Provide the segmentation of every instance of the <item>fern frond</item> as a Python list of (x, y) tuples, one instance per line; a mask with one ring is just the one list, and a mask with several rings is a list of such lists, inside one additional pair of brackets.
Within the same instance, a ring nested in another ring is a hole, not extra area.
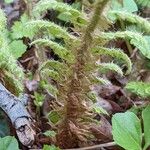
[(128, 40), (130, 41), (130, 45), (131, 44), (138, 48), (140, 51), (145, 57), (150, 59), (149, 47), (148, 43), (144, 37), (139, 33), (137, 33), (129, 31), (119, 31), (114, 33), (112, 32), (106, 33), (102, 33), (102, 36), (98, 38), (102, 38), (103, 37), (104, 39), (111, 40), (121, 39)]
[(60, 79), (60, 76), (58, 72), (54, 70), (46, 69), (42, 69), (44, 70), (41, 70), (40, 74), (43, 79), (47, 79), (49, 77), (54, 80), (57, 81), (61, 80)]
[[(44, 62), (39, 69), (41, 71), (44, 69), (50, 69), (55, 71), (59, 73), (59, 75), (63, 76), (68, 75), (70, 74), (70, 70), (66, 65), (65, 63), (62, 63), (58, 61), (53, 60), (49, 60), (45, 62)], [(61, 78), (62, 80), (62, 77)]]
[(75, 59), (73, 53), (72, 55), (71, 51), (69, 51), (65, 48), (59, 44), (48, 39), (38, 39), (34, 41), (31, 43), (31, 45), (36, 44), (49, 47), (52, 49), (53, 49), (54, 53), (56, 54), (61, 58), (67, 61), (68, 62), (72, 63), (74, 60)]
[(47, 68), (54, 69), (58, 71), (60, 70), (58, 69), (64, 69), (65, 67), (66, 66), (62, 63), (58, 61), (52, 60), (48, 60), (46, 61), (40, 66), (39, 70), (46, 69)]
[(111, 85), (111, 82), (109, 80), (99, 77), (97, 77), (93, 76), (91, 80), (92, 83), (95, 84), (107, 85)]
[(118, 49), (112, 49), (101, 47), (97, 47), (92, 49), (93, 54), (103, 55), (107, 55), (113, 57), (114, 58), (121, 59), (125, 62), (128, 69), (127, 68), (126, 74), (129, 74), (130, 73), (132, 68), (132, 64), (130, 59), (125, 53)]
[(27, 29), (33, 32), (34, 30), (35, 35), (40, 29), (40, 31), (43, 30), (49, 33), (52, 37), (63, 38), (67, 41), (71, 40), (69, 39), (76, 40), (76, 37), (68, 33), (65, 28), (63, 28), (60, 26), (55, 24), (55, 23), (47, 21), (41, 20), (36, 20), (28, 22), (25, 25), (26, 28), (29, 28)]
[(121, 76), (123, 76), (123, 73), (121, 68), (117, 65), (113, 63), (102, 63), (98, 64), (98, 65), (100, 73), (106, 73), (108, 71), (113, 71), (117, 73)]
[(116, 22), (118, 20), (124, 20), (122, 21), (128, 22), (134, 24), (138, 26), (146, 33), (150, 33), (150, 22), (147, 20), (146, 19), (134, 14), (126, 12), (127, 11), (110, 11), (109, 14), (112, 18), (113, 16), (113, 20), (114, 18)]
[[(1, 9), (0, 10), (0, 18), (1, 16), (0, 25), (0, 58), (0, 73), (4, 76), (3, 79), (6, 83), (5, 84), (9, 86), (7, 88), (11, 91), (16, 92), (12, 94), (14, 94), (18, 96), (23, 90), (23, 84), (24, 74), (22, 68), (17, 65), (17, 62), (11, 53), (9, 49), (7, 38), (7, 32), (8, 32), (6, 28), (6, 19), (5, 15)], [(10, 88), (12, 89), (9, 89)]]
[(68, 5), (60, 2), (58, 2), (55, 0), (49, 1), (51, 0), (40, 0), (36, 5), (34, 11), (33, 9), (33, 13), (34, 13), (36, 17), (40, 17), (42, 14), (48, 10), (55, 10), (66, 15), (67, 19), (69, 19), (72, 23), (80, 25), (84, 25), (82, 24), (87, 22), (84, 18), (82, 13)]
[[(3, 70), (4, 75), (3, 79), (5, 82), (5, 86), (14, 94), (18, 96), (23, 92), (23, 78), (19, 78), (17, 76), (13, 71), (13, 73), (9, 71), (11, 70), (5, 71), (7, 70)], [(21, 72), (17, 72), (17, 73), (21, 74), (19, 73), (23, 73)], [(21, 76), (23, 77), (23, 75)]]
[[(13, 87), (16, 92), (16, 93), (13, 94), (19, 95), (23, 90), (23, 84), (24, 74), (22, 68), (17, 65), (17, 62), (6, 47), (2, 47), (4, 48), (0, 48), (0, 67), (1, 71), (8, 77), (5, 77), (7, 83), (8, 82), (10, 81), (10, 85), (12, 84), (15, 86)], [(7, 73), (7, 74), (4, 73), (8, 72)]]
[(143, 98), (150, 97), (150, 83), (138, 82), (139, 81), (135, 82), (130, 82), (125, 86), (125, 90), (126, 89), (131, 92)]

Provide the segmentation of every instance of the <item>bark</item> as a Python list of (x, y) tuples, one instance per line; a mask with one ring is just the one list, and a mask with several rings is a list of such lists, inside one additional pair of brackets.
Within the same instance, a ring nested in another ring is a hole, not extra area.
[(3, 109), (10, 119), (12, 124), (16, 130), (17, 135), (20, 141), (23, 145), (28, 146), (32, 145), (34, 141), (35, 131), (33, 130), (32, 123), (33, 121), (22, 102), (21, 103), (20, 99), (16, 97), (12, 94), (0, 83), (0, 107)]

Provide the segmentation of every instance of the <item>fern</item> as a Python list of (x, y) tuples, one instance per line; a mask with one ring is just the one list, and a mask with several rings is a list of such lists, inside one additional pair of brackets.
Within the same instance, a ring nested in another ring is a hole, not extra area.
[(69, 75), (70, 73), (70, 71), (66, 64), (62, 63), (58, 61), (53, 60), (50, 60), (46, 61), (40, 66), (39, 71), (43, 71), (41, 70), (46, 69), (48, 68), (55, 71), (56, 71), (60, 73), (58, 74), (63, 76), (65, 73), (65, 75)]
[(58, 72), (54, 70), (46, 69), (42, 69), (44, 70), (41, 70), (40, 74), (42, 77), (42, 79), (47, 79), (49, 77), (52, 79), (56, 81), (60, 81), (60, 76)]
[(34, 34), (38, 34), (37, 33), (40, 29), (40, 31), (44, 31), (48, 33), (51, 38), (51, 35), (53, 39), (55, 37), (60, 38), (64, 38), (64, 40), (69, 41), (72, 39), (73, 40), (77, 39), (76, 38), (76, 37), (70, 34), (66, 31), (67, 30), (63, 28), (58, 25), (57, 25), (54, 23), (48, 21), (40, 20), (35, 20), (31, 21), (27, 23), (26, 24), (26, 28), (32, 32), (34, 32)]
[(137, 81), (135, 82), (130, 82), (126, 85), (125, 89), (126, 89), (131, 92), (143, 98), (150, 97), (150, 83), (146, 83), (142, 82), (138, 81), (140, 82)]
[(119, 74), (119, 75), (123, 76), (123, 73), (120, 67), (117, 65), (113, 63), (101, 63), (98, 65), (100, 73), (106, 73), (108, 71), (113, 71)]
[(31, 45), (36, 44), (42, 45), (45, 46), (52, 48), (56, 55), (57, 54), (58, 54), (60, 58), (61, 58), (69, 62), (73, 62), (74, 61), (74, 57), (72, 53), (65, 48), (59, 44), (50, 40), (46, 39), (40, 39), (33, 41), (31, 44)]
[(85, 19), (82, 15), (81, 12), (77, 11), (79, 10), (74, 9), (70, 6), (66, 4), (59, 2), (58, 2), (55, 0), (50, 1), (48, 0), (42, 0), (44, 1), (39, 1), (35, 7), (33, 11), (33, 12), (37, 18), (38, 17), (42, 15), (42, 14), (48, 10), (52, 9), (59, 12), (60, 13), (66, 16), (73, 24), (82, 25), (86, 24), (87, 21)]
[(149, 34), (150, 32), (150, 22), (147, 20), (137, 15), (129, 13), (125, 11), (110, 11), (109, 14), (110, 18), (113, 18), (114, 21), (121, 20), (125, 22), (133, 24), (141, 28), (142, 30), (143, 28), (143, 32)]
[(121, 59), (124, 61), (125, 61), (126, 64), (128, 69), (127, 68), (126, 74), (129, 74), (130, 73), (132, 68), (132, 64), (131, 61), (127, 55), (120, 50), (118, 49), (110, 49), (102, 47), (95, 47), (97, 48), (93, 48), (92, 51), (94, 54), (99, 55), (106, 55), (110, 56), (114, 58)]
[[(70, 32), (65, 28), (50, 21), (40, 20), (36, 16), (34, 20), (25, 23), (25, 28), (34, 32), (34, 40), (30, 45), (37, 45), (46, 48), (50, 48), (61, 58), (60, 61), (51, 60), (47, 60), (40, 66), (38, 70), (41, 76), (41, 85), (47, 92), (58, 100), (62, 104), (63, 108), (58, 108), (58, 112), (61, 120), (58, 124), (62, 126), (62, 129), (59, 128), (57, 134), (57, 141), (60, 146), (64, 148), (69, 146), (70, 147), (75, 147), (77, 143), (74, 140), (74, 136), (72, 136), (71, 124), (76, 127), (77, 132), (82, 133), (82, 130), (86, 130), (82, 124), (86, 124), (86, 120), (95, 121), (89, 115), (85, 116), (85, 114), (89, 114), (88, 108), (87, 95), (91, 90), (91, 85), (98, 84), (104, 84), (108, 85), (111, 84), (109, 80), (98, 77), (94, 77), (93, 72), (97, 71), (97, 68), (104, 70), (110, 70), (115, 72), (122, 76), (123, 74), (121, 67), (112, 63), (105, 64), (107, 63), (96, 64), (99, 56), (103, 55), (107, 55), (125, 63), (127, 67), (126, 75), (131, 72), (131, 62), (127, 55), (120, 50), (104, 48), (101, 46), (105, 46), (100, 42), (103, 40), (111, 40), (107, 34), (101, 33), (100, 38), (97, 36), (95, 31), (102, 28), (97, 25), (101, 25), (101, 22), (107, 23), (101, 19), (105, 7), (109, 0), (97, 0), (94, 5), (95, 5), (95, 9), (93, 15), (89, 20), (83, 27), (80, 23), (80, 18), (82, 21), (87, 20), (83, 17), (87, 14), (83, 14), (69, 6), (65, 4), (60, 3), (56, 1), (41, 0), (37, 4), (33, 12), (39, 15), (43, 14), (46, 10), (51, 9), (56, 10), (59, 14), (64, 13), (71, 14), (69, 15), (73, 17), (69, 19), (74, 25), (80, 25), (80, 31), (78, 36), (71, 34), (77, 31), (75, 26), (74, 32)], [(55, 81), (57, 86), (55, 86), (48, 81), (49, 77)], [(97, 41), (100, 46), (95, 48), (95, 41)], [(58, 43), (56, 39), (62, 41)], [(82, 134), (80, 136), (84, 138)]]
[(16, 60), (15, 59), (10, 52), (7, 39), (6, 21), (6, 18), (4, 13), (0, 9), (0, 19), (1, 17), (0, 24), (0, 35), (1, 33), (0, 42), (0, 64), (1, 74), (3, 74), (3, 76), (5, 83), (8, 87), (7, 88), (14, 93), (14, 94), (19, 95), (19, 93), (23, 91), (23, 84), (22, 86), (24, 76), (23, 71), (17, 64)]
[(138, 48), (140, 51), (145, 57), (150, 59), (149, 47), (148, 43), (144, 37), (139, 33), (135, 33), (130, 31), (120, 31), (113, 33), (114, 32), (106, 33), (102, 33), (102, 36), (97, 38), (96, 40), (99, 41), (99, 39), (103, 38), (107, 40), (114, 40), (121, 39), (128, 40), (130, 41), (130, 45), (131, 44)]
[(100, 85), (98, 84), (103, 85), (111, 85), (111, 82), (108, 80), (100, 77), (96, 77), (94, 75), (91, 81), (92, 83), (96, 85), (96, 84)]

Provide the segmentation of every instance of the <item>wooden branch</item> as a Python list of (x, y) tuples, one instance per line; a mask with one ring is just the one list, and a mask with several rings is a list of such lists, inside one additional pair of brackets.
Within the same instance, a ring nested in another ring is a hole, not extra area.
[(17, 135), (20, 141), (23, 145), (28, 146), (32, 145), (34, 141), (35, 131), (33, 130), (32, 123), (33, 122), (31, 117), (25, 108), (25, 107), (22, 102), (21, 102), (19, 98), (16, 97), (12, 94), (0, 83), (0, 107), (3, 109), (10, 119), (12, 123), (12, 124), (16, 130)]

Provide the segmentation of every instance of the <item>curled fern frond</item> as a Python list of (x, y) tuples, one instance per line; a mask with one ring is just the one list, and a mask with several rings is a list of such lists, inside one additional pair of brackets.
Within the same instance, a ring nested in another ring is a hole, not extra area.
[(29, 29), (27, 30), (30, 30), (36, 34), (39, 30), (42, 31), (40, 30), (44, 31), (43, 30), (49, 33), (52, 37), (63, 38), (67, 41), (69, 41), (71, 39), (75, 40), (76, 38), (76, 37), (68, 33), (65, 28), (63, 28), (60, 26), (55, 24), (55, 23), (47, 21), (41, 20), (33, 20), (35, 21), (31, 21), (25, 24), (25, 27)]
[(150, 83), (146, 83), (142, 82), (138, 81), (140, 82), (136, 81), (138, 82), (130, 82), (125, 86), (125, 90), (126, 89), (131, 92), (143, 98), (150, 97)]
[(42, 15), (42, 14), (48, 10), (50, 10), (50, 9), (58, 11), (58, 12), (63, 14), (66, 15), (66, 16), (71, 22), (75, 24), (82, 25), (87, 22), (84, 18), (82, 13), (68, 5), (60, 2), (58, 2), (55, 0), (50, 0), (52, 1), (46, 0), (40, 0), (36, 5), (34, 10), (33, 11), (33, 12), (37, 18), (38, 17)]
[(97, 47), (92, 49), (93, 54), (103, 55), (107, 55), (113, 57), (113, 58), (122, 59), (124, 62), (125, 60), (126, 65), (128, 69), (127, 68), (126, 74), (129, 74), (130, 73), (132, 68), (132, 64), (130, 59), (125, 53), (118, 49), (112, 49), (101, 47)]
[(74, 60), (74, 55), (70, 52), (72, 51), (69, 51), (65, 48), (59, 44), (48, 39), (38, 39), (34, 41), (31, 43), (31, 45), (36, 44), (49, 47), (52, 49), (53, 49), (54, 53), (56, 54), (61, 58), (67, 61), (68, 62), (73, 62)]
[(123, 73), (121, 68), (117, 65), (113, 63), (102, 63), (98, 64), (98, 65), (100, 73), (106, 73), (108, 71), (113, 71), (117, 73), (121, 76), (123, 76)]
[(150, 59), (149, 47), (148, 43), (144, 37), (139, 33), (137, 33), (129, 31), (119, 31), (114, 33), (112, 32), (106, 33), (102, 33), (102, 36), (98, 38), (103, 38), (108, 40), (112, 40), (121, 39), (128, 40), (130, 41), (130, 45), (131, 44), (138, 48), (142, 54), (146, 57)]
[(124, 20), (122, 21), (128, 22), (134, 24), (138, 26), (146, 33), (150, 33), (150, 22), (147, 20), (146, 19), (134, 14), (126, 12), (127, 11), (110, 11), (109, 14), (115, 21), (120, 20)]

